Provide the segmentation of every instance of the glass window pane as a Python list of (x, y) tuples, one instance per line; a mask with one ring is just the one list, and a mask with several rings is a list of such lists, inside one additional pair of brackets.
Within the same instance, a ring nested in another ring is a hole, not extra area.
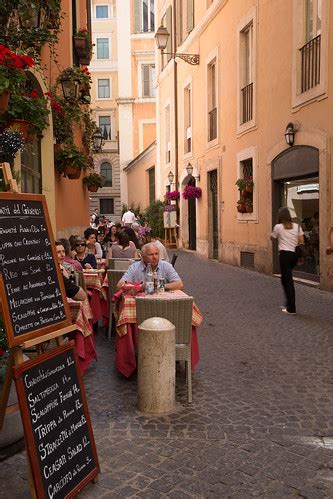
[(108, 18), (108, 6), (106, 5), (98, 5), (100, 6), (96, 6), (96, 18)]
[(97, 59), (108, 59), (109, 57), (109, 39), (107, 38), (97, 38)]
[(110, 214), (114, 214), (114, 199), (112, 198), (100, 198), (100, 213), (106, 215)]
[(100, 116), (99, 119), (99, 127), (101, 128), (104, 140), (111, 140), (111, 117), (109, 116)]
[(98, 79), (98, 97), (101, 98), (110, 98), (110, 80), (108, 79)]
[(143, 28), (143, 31), (146, 32), (148, 31), (148, 0), (143, 0), (142, 5), (142, 12), (143, 20), (142, 24)]
[(106, 162), (103, 162), (100, 169), (101, 176), (105, 177), (104, 184), (105, 187), (112, 187), (112, 167), (110, 163)]

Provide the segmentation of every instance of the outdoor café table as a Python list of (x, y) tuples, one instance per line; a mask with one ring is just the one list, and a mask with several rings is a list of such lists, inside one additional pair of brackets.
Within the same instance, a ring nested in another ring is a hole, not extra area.
[(77, 354), (81, 371), (85, 372), (92, 360), (97, 358), (93, 331), (91, 323), (92, 313), (88, 300), (81, 301), (77, 301), (67, 298), (71, 315), (72, 323), (76, 325), (76, 331), (69, 334), (70, 339), (73, 339), (75, 343), (75, 350)]
[(92, 294), (91, 295), (90, 304), (92, 311), (93, 315), (92, 319), (93, 323), (98, 322), (103, 317), (102, 310), (101, 300), (103, 300), (103, 293), (101, 297), (103, 278), (104, 280), (105, 271), (98, 271), (94, 270), (88, 271), (84, 270), (83, 275), (86, 288), (90, 290)]
[[(135, 370), (137, 366), (135, 353), (138, 343), (138, 329), (136, 313), (136, 305), (135, 296), (128, 294), (122, 294), (121, 301), (117, 302), (115, 311), (116, 323), (116, 339), (115, 346), (116, 350), (115, 359), (115, 365), (117, 370), (128, 378)], [(199, 360), (199, 349), (196, 328), (201, 325), (202, 319), (202, 315), (195, 303), (193, 303), (192, 316), (191, 366), (193, 372)], [(175, 298), (180, 299), (188, 296), (182, 291), (178, 290), (176, 291), (168, 291), (163, 293), (151, 295), (138, 294), (137, 296), (145, 296), (149, 299), (170, 299)]]

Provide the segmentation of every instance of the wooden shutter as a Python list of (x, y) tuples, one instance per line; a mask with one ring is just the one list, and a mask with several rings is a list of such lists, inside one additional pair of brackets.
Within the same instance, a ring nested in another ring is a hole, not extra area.
[(187, 0), (187, 33), (189, 33), (193, 30), (194, 26), (194, 0)]
[(134, 33), (140, 33), (142, 30), (142, 25), (141, 21), (142, 15), (142, 0), (133, 0), (134, 21)]
[[(167, 53), (172, 53), (172, 48), (173, 46), (172, 41), (173, 37), (172, 20), (172, 8), (173, 7), (169, 6), (166, 12), (166, 27), (170, 35), (168, 39), (166, 50)], [(171, 55), (167, 55), (167, 61), (169, 61), (172, 57)]]
[(148, 65), (143, 65), (142, 68), (142, 89), (143, 93), (142, 96), (145, 97), (149, 97), (150, 95), (150, 66)]

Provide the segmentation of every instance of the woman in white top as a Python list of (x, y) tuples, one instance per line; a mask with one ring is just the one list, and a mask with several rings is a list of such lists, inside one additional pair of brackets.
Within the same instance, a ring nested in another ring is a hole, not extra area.
[(278, 239), (279, 259), (282, 285), (286, 299), (286, 307), (281, 309), (285, 313), (292, 314), (296, 314), (295, 295), (295, 291), (292, 272), (298, 260), (295, 251), (296, 245), (304, 245), (304, 238), (302, 228), (297, 224), (292, 222), (290, 213), (287, 207), (282, 207), (278, 213), (278, 223), (274, 227), (271, 235), (271, 239)]

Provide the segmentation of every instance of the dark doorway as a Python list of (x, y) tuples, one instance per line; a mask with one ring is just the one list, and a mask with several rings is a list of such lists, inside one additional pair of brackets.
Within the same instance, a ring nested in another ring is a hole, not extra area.
[(217, 170), (214, 170), (208, 173), (209, 197), (208, 223), (209, 225), (209, 258), (218, 259), (218, 201), (217, 174)]
[[(188, 201), (188, 213), (189, 235), (189, 249), (194, 250), (196, 250), (196, 199), (194, 198), (189, 198)], [(188, 185), (195, 187), (195, 179), (193, 178), (192, 177), (188, 183)]]

